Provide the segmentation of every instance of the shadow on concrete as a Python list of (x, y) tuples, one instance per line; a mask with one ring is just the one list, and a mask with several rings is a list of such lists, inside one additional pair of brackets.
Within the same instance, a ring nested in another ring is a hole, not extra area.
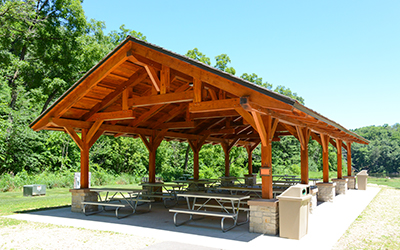
[[(249, 224), (239, 225), (227, 232), (223, 233), (221, 229), (221, 218), (215, 217), (205, 217), (199, 220), (194, 220), (178, 227), (174, 226), (173, 219), (174, 213), (170, 213), (161, 202), (153, 203), (151, 211), (149, 213), (147, 205), (138, 206), (137, 213), (122, 219), (116, 218), (115, 211), (109, 208), (107, 211), (92, 215), (87, 216), (81, 213), (71, 212), (70, 206), (45, 209), (40, 209), (28, 211), (20, 211), (19, 213), (46, 217), (51, 221), (55, 221), (65, 219), (76, 219), (77, 223), (73, 226), (81, 226), (86, 228), (89, 223), (103, 224), (104, 228), (113, 228), (121, 226), (130, 233), (134, 231), (142, 231), (151, 229), (158, 230), (162, 233), (178, 233), (189, 234), (197, 236), (203, 236), (244, 242), (248, 242), (261, 235), (254, 233), (249, 233)], [(241, 213), (239, 217), (239, 221), (246, 221), (246, 213)], [(121, 209), (119, 214), (129, 214), (129, 209)], [(225, 227), (232, 225), (231, 220), (225, 219)], [(180, 215), (178, 220), (185, 220), (189, 215)], [(175, 207), (180, 207), (184, 208), (188, 205), (178, 205)], [(99, 225), (99, 230), (104, 230)]]

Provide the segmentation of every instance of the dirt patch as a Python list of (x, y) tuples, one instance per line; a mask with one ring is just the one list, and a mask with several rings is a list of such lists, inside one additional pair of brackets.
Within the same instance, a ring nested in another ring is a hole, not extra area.
[(336, 244), (333, 249), (337, 250), (342, 249), (400, 249), (400, 190), (398, 189), (382, 187), (381, 191), (378, 194), (368, 206), (348, 229)]

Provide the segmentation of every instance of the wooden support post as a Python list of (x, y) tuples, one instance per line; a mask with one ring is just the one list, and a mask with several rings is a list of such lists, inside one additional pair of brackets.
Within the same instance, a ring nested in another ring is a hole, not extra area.
[(301, 128), (297, 126), (296, 127), (296, 128), (298, 136), (301, 146), (301, 183), (304, 184), (308, 184), (309, 182), (309, 175), (308, 156), (308, 144), (310, 136), (310, 130), (307, 128)]
[(168, 129), (164, 129), (160, 131), (154, 131), (152, 136), (151, 136), (149, 142), (144, 135), (139, 135), (149, 152), (149, 182), (151, 183), (155, 183), (155, 179), (156, 171), (155, 172), (156, 166), (156, 152), (158, 147), (162, 141)]
[(151, 183), (155, 183), (155, 177), (156, 159), (156, 150), (151, 150), (153, 151), (149, 151), (149, 182)]
[[(271, 169), (271, 173), (270, 176), (262, 176), (262, 199), (273, 199), (272, 173), (272, 140), (274, 136), (279, 120), (275, 119), (273, 120), (271, 116), (263, 116), (259, 119), (254, 118), (255, 122), (260, 129), (259, 131), (261, 142), (261, 167), (267, 167)], [(253, 117), (255, 117), (258, 115), (252, 111)], [(265, 138), (262, 137), (265, 136)]]
[[(268, 143), (267, 146), (261, 145), (261, 167), (267, 167), (272, 168), (272, 143)], [(270, 176), (262, 176), (262, 198), (265, 199), (273, 199), (272, 175), (272, 174), (272, 172)]]
[(90, 129), (81, 129), (81, 137), (78, 136), (75, 131), (72, 127), (64, 127), (65, 132), (68, 133), (81, 150), (81, 175), (80, 177), (81, 189), (89, 188), (89, 151), (91, 147), (102, 134), (103, 134), (104, 130), (100, 129), (99, 128), (103, 121), (96, 121), (91, 127)]
[(225, 176), (228, 177), (230, 176), (230, 158), (229, 160), (230, 149), (231, 149), (227, 143), (221, 143), (221, 145), (223, 149), (225, 157)]
[(194, 155), (193, 170), (194, 171), (193, 176), (194, 179), (197, 180), (199, 179), (199, 152), (204, 144), (207, 138), (209, 137), (210, 133), (206, 133), (203, 137), (197, 140), (190, 140), (188, 141), (190, 146), (192, 150)]
[(338, 179), (342, 179), (343, 178), (342, 173), (342, 140), (338, 139), (336, 139), (337, 153), (337, 177)]
[(351, 142), (346, 142), (347, 150), (347, 168), (348, 176), (352, 176), (352, 169), (351, 165), (352, 161), (351, 156)]
[(329, 147), (328, 149), (329, 143), (329, 136), (327, 135), (321, 134), (321, 141), (323, 152), (322, 151), (323, 157), (323, 182), (325, 183), (329, 183)]
[(87, 141), (86, 143), (87, 135), (87, 129), (82, 129), (81, 138), (82, 142), (81, 157), (81, 175), (80, 177), (81, 189), (85, 188), (89, 188), (89, 147)]
[(194, 172), (193, 176), (194, 180), (198, 180), (199, 178), (199, 151), (193, 151), (194, 162), (193, 163), (193, 172)]
[(248, 154), (248, 174), (252, 174), (253, 173), (252, 164), (252, 152), (251, 147), (252, 146), (248, 145), (246, 146), (246, 150)]

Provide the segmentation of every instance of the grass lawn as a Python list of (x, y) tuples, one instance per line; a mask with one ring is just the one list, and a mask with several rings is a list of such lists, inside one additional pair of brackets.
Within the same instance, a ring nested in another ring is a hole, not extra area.
[(386, 186), (400, 189), (400, 178), (384, 178), (368, 177), (368, 183), (371, 183), (379, 185), (384, 185)]

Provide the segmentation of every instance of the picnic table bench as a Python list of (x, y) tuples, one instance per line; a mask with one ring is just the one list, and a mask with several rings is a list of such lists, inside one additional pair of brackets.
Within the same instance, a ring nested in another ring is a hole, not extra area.
[[(248, 209), (240, 208), (241, 201), (245, 200), (250, 199), (250, 196), (232, 195), (228, 195), (212, 193), (192, 193), (188, 193), (178, 194), (177, 196), (185, 198), (187, 202), (188, 208), (186, 209), (174, 208), (176, 209), (169, 209), (169, 212), (174, 212), (174, 222), (175, 226), (179, 226), (184, 224), (192, 220), (194, 220), (193, 216), (197, 215), (217, 217), (221, 217), (221, 230), (224, 232), (230, 230), (238, 225), (241, 225), (248, 222)], [(247, 211), (247, 220), (243, 222), (238, 222), (239, 211)], [(189, 219), (182, 222), (178, 224), (177, 217), (180, 214), (189, 214)], [(224, 226), (224, 222), (226, 218), (233, 219), (233, 226), (226, 228)], [(206, 208), (213, 208), (221, 210), (219, 211), (207, 211)], [(197, 204), (198, 199), (202, 199), (206, 201)], [(194, 199), (190, 204), (190, 198)], [(230, 205), (226, 205), (227, 202)]]
[[(89, 190), (97, 193), (99, 201), (85, 201), (81, 203), (83, 205), (83, 213), (86, 215), (90, 215), (99, 213), (105, 211), (107, 207), (115, 208), (115, 214), (118, 219), (126, 217), (131, 215), (135, 213), (139, 202), (148, 204), (148, 210), (151, 211), (151, 203), (155, 200), (141, 199), (140, 195), (142, 191), (141, 189), (127, 189), (105, 188), (92, 188)], [(120, 208), (126, 208), (126, 207), (130, 208), (133, 212), (122, 216), (118, 213)], [(93, 211), (87, 211), (88, 206), (97, 206), (101, 210)], [(106, 193), (104, 199), (102, 198), (101, 193)], [(119, 203), (112, 203), (116, 201)]]

